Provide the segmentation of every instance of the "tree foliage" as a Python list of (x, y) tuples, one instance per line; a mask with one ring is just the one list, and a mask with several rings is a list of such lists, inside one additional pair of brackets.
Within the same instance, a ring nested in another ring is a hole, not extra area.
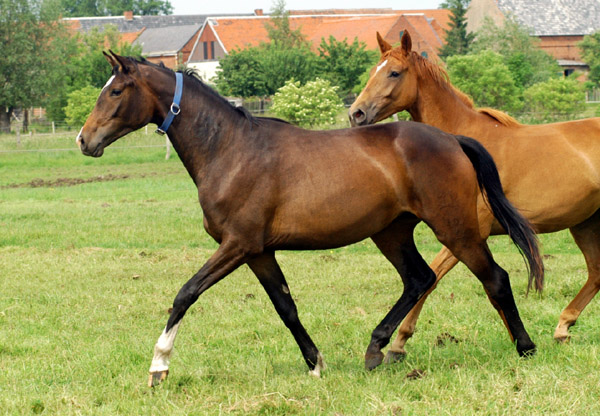
[(476, 38), (472, 45), (472, 52), (476, 53), (486, 50), (492, 50), (500, 54), (503, 58), (504, 62), (509, 68), (518, 87), (524, 89), (538, 82), (545, 81), (560, 74), (560, 69), (553, 57), (539, 48), (539, 40), (531, 35), (530, 31), (511, 18), (505, 19), (503, 26), (497, 26), (490, 18), (486, 18), (481, 28), (477, 31)]
[(59, 8), (52, 1), (32, 0), (0, 0), (0, 43), (2, 47), (2, 58), (0, 62), (0, 109), (0, 131), (9, 131), (10, 119), (14, 109), (43, 105), (48, 97), (55, 92), (56, 85), (52, 84), (53, 76), (60, 70), (63, 64), (62, 55), (55, 53), (57, 43), (66, 36), (66, 30), (58, 21)]
[(300, 82), (291, 80), (285, 83), (285, 85), (279, 89), (273, 98), (273, 105), (270, 110), (278, 116), (302, 127), (312, 127), (335, 123), (335, 116), (344, 108), (343, 104), (336, 91), (338, 87), (330, 85), (329, 81), (318, 78), (316, 80), (307, 82), (303, 87)]
[(173, 8), (169, 0), (61, 0), (62, 7), (65, 16), (74, 17), (114, 16), (120, 16), (126, 11), (132, 11), (137, 15), (167, 15), (172, 13)]
[(264, 25), (270, 40), (286, 48), (296, 47), (306, 43), (305, 37), (303, 35), (300, 28), (293, 30), (291, 29), (289, 19), (289, 11), (286, 10), (286, 5), (285, 0), (275, 0), (274, 5), (271, 11), (270, 19)]
[(366, 44), (359, 42), (357, 38), (349, 45), (346, 39), (338, 42), (331, 34), (327, 42), (323, 37), (318, 50), (320, 60), (319, 65), (319, 76), (328, 80), (334, 85), (339, 86), (341, 94), (345, 95), (350, 92), (359, 83), (361, 75), (370, 67), (377, 57), (377, 52), (366, 50)]
[(525, 106), (533, 122), (548, 122), (571, 119), (574, 114), (583, 112), (585, 105), (585, 94), (583, 84), (572, 77), (568, 78), (551, 79), (538, 83), (530, 87), (524, 91)]
[(440, 7), (451, 10), (450, 23), (450, 29), (445, 29), (446, 37), (446, 44), (441, 47), (439, 51), (439, 56), (444, 59), (449, 56), (466, 54), (470, 51), (470, 46), (474, 38), (474, 33), (467, 33), (466, 22), (466, 14), (470, 0), (451, 0), (442, 3)]
[(588, 81), (591, 87), (600, 87), (600, 32), (596, 32), (592, 34), (584, 36), (583, 40), (578, 45), (582, 52), (582, 58), (588, 65), (590, 69), (588, 75)]
[(477, 106), (497, 108), (507, 111), (516, 111), (521, 107), (520, 92), (516, 85), (509, 68), (504, 62), (500, 54), (489, 50), (473, 54), (461, 56), (452, 56), (447, 58), (448, 73), (453, 84), (462, 91), (471, 96)]
[(82, 126), (94, 107), (101, 90), (100, 88), (93, 87), (88, 85), (80, 89), (75, 90), (68, 94), (67, 105), (65, 108), (66, 118), (67, 123), (71, 126), (78, 127)]

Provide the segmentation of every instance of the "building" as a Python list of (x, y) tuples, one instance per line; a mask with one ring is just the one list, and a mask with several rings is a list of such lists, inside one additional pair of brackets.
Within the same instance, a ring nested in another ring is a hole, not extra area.
[[(442, 9), (432, 10), (398, 11), (389, 9), (363, 9), (353, 10), (291, 11), (289, 18), (291, 30), (299, 29), (316, 51), (323, 38), (327, 40), (331, 36), (340, 41), (346, 39), (351, 43), (356, 38), (360, 42), (364, 42), (368, 49), (377, 49), (376, 32), (378, 31), (389, 42), (393, 44), (398, 43), (404, 31), (408, 29), (412, 37), (414, 50), (433, 59), (437, 59), (438, 48), (444, 44), (444, 30), (448, 27), (450, 12)], [(265, 25), (271, 17), (263, 15), (261, 10), (256, 10), (254, 16), (216, 17), (208, 17), (199, 32), (196, 43), (186, 64), (195, 68), (209, 81), (214, 76), (220, 59), (234, 49), (258, 46), (262, 42), (268, 42), (268, 36)]]
[(581, 60), (581, 53), (577, 45), (585, 36), (600, 30), (600, 1), (595, 0), (471, 0), (469, 8), (466, 14), (467, 20), (467, 29), (471, 32), (475, 31), (481, 27), (486, 16), (490, 18), (499, 26), (508, 17), (514, 18), (517, 22), (531, 30), (531, 34), (540, 39), (540, 47), (554, 57), (567, 75), (576, 70), (588, 71), (589, 67)]
[[(150, 61), (163, 63), (170, 68), (185, 65), (195, 68), (206, 81), (215, 76), (220, 59), (234, 49), (256, 46), (269, 40), (265, 24), (271, 18), (258, 9), (252, 14), (230, 15), (135, 16), (130, 11), (121, 16), (65, 19), (74, 31), (89, 32), (93, 27), (101, 28), (105, 25), (115, 25), (121, 34), (123, 41), (141, 45), (143, 55)], [(302, 10), (290, 11), (290, 28), (300, 30), (316, 51), (322, 40), (333, 36), (338, 40), (347, 39), (350, 43), (356, 38), (367, 45), (367, 49), (377, 49), (376, 34), (377, 30), (391, 44), (397, 43), (405, 30), (410, 30), (414, 49), (424, 55), (436, 60), (438, 48), (444, 43), (445, 30), (449, 24), (450, 11), (444, 9), (401, 11), (389, 9), (333, 10)]]

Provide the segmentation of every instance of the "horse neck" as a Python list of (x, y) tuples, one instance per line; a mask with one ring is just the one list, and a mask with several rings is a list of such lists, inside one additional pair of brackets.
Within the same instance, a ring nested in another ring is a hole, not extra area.
[[(184, 83), (181, 102), (181, 111), (175, 118), (167, 133), (173, 147), (196, 184), (205, 176), (212, 160), (222, 158), (234, 147), (233, 142), (241, 135), (239, 130), (249, 123), (244, 123), (243, 116), (224, 100), (207, 90), (208, 87), (202, 85), (184, 75)], [(172, 100), (175, 85), (174, 78), (166, 98), (162, 100), (157, 111), (156, 124), (160, 125), (168, 113)]]
[(416, 101), (407, 110), (411, 115), (413, 120), (434, 126), (442, 130), (453, 134), (476, 135), (476, 129), (492, 124), (492, 120), (478, 111), (462, 97), (458, 95), (450, 84), (444, 85), (432, 79), (427, 75), (420, 75), (418, 78), (418, 92)]

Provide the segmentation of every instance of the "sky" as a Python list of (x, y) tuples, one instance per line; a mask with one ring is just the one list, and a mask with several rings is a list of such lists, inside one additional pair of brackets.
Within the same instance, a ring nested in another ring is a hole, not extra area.
[[(368, 1), (362, 0), (285, 0), (286, 9), (291, 10), (326, 9), (346, 9), (375, 8), (391, 8), (395, 10), (428, 9), (436, 9), (443, 0), (372, 0)], [(262, 9), (266, 14), (273, 8), (274, 0), (216, 0), (212, 1), (202, 0), (169, 0), (174, 9), (173, 14), (177, 15), (190, 14), (216, 14), (251, 13), (256, 9)]]

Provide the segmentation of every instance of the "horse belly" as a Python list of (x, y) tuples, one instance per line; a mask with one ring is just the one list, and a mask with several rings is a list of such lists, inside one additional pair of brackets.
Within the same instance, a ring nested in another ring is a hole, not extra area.
[(345, 246), (362, 240), (371, 236), (384, 228), (403, 212), (403, 208), (397, 199), (371, 193), (354, 191), (330, 195), (326, 198), (307, 199), (293, 204), (289, 204), (278, 209), (273, 222), (271, 238), (276, 248), (301, 249), (321, 249)]

